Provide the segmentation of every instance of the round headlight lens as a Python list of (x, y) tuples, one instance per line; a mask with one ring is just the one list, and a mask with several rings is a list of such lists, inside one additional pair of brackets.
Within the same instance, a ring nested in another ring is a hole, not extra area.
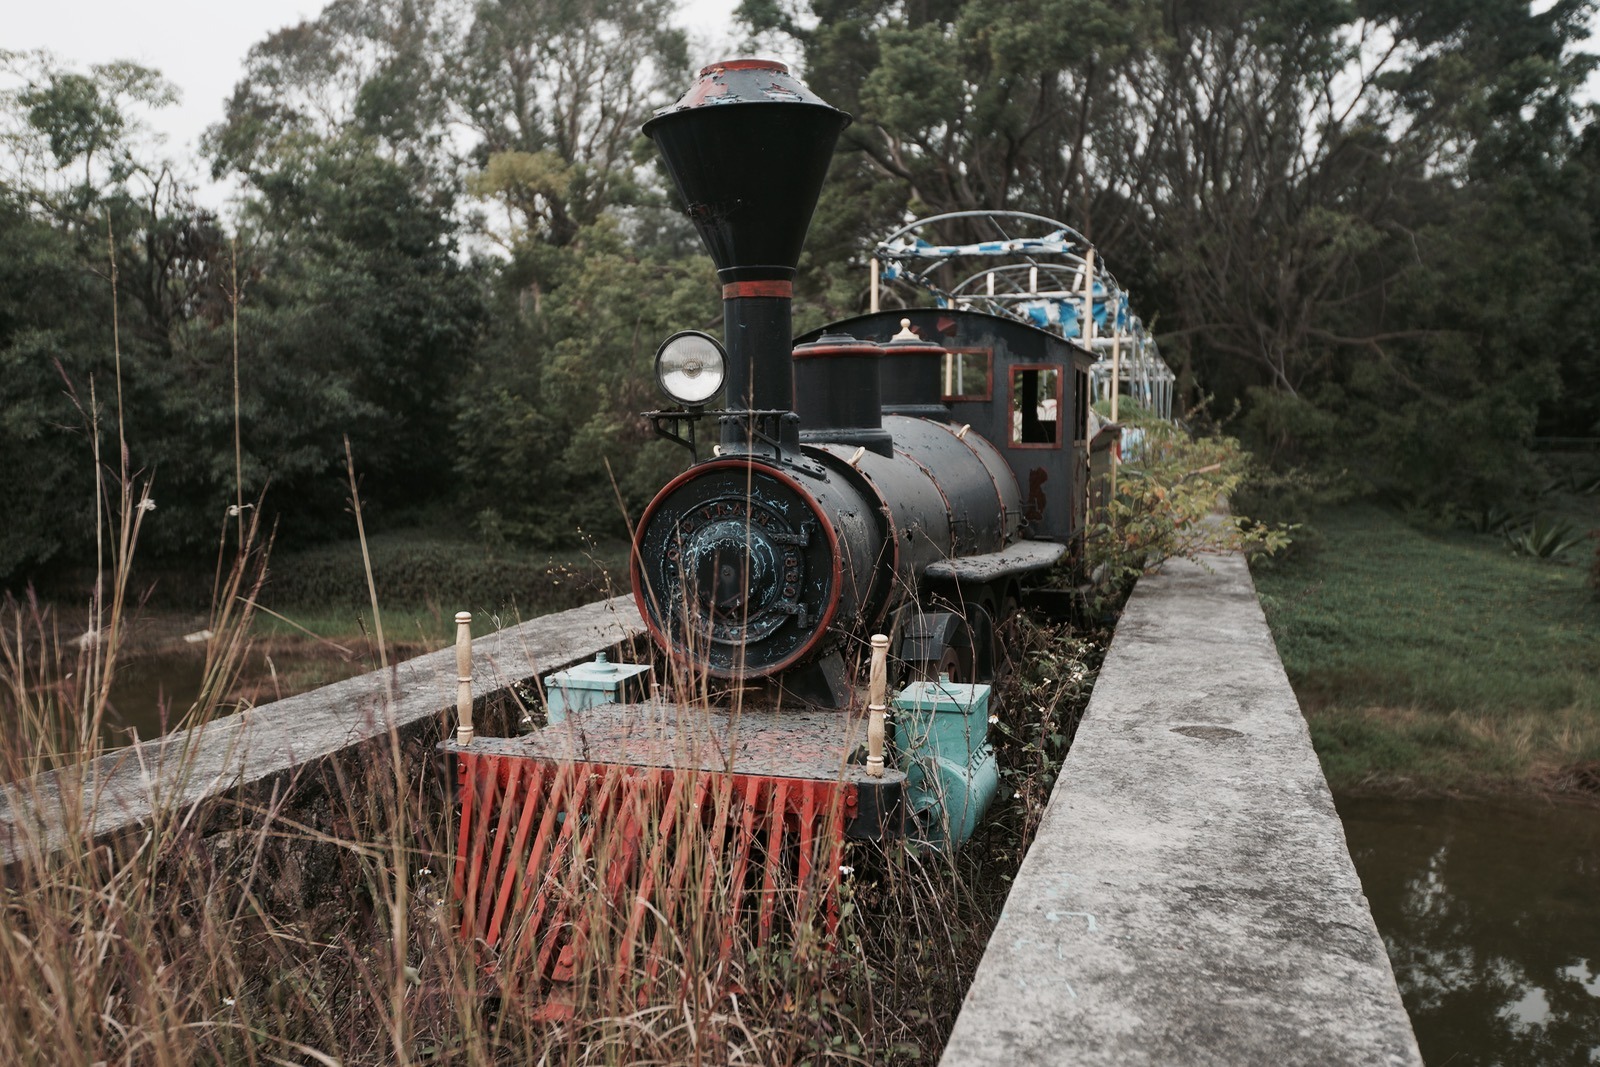
[(656, 354), (656, 372), (659, 385), (670, 399), (685, 406), (702, 405), (722, 388), (726, 371), (726, 355), (721, 345), (712, 337), (697, 331), (685, 331), (674, 335), (662, 343)]

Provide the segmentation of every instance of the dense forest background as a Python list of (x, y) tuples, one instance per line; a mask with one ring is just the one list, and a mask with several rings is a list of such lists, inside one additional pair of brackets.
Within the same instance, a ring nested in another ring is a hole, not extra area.
[[(206, 144), (207, 166), (244, 190), (236, 219), (201, 210), (176, 168), (149, 147), (140, 122), (174, 94), (158, 72), (127, 63), (80, 69), (47, 56), (0, 52), (0, 580), (10, 585), (93, 556), (93, 434), (114, 467), (120, 409), (130, 466), (153, 481), (144, 548), (167, 558), (214, 547), (239, 487), (277, 520), (281, 544), (349, 536), (344, 438), (351, 440), (371, 524), (459, 521), (491, 544), (566, 545), (582, 530), (610, 535), (681, 460), (636, 414), (657, 402), (650, 367), (656, 343), (677, 328), (719, 329), (714, 271), (674, 209), (641, 122), (690, 83), (685, 39), (669, 26), (670, 0), (334, 0), (319, 17), (261, 40)], [(1063, 217), (1096, 241), (1180, 372), (1190, 419), (1239, 433), (1289, 484), (1447, 512), (1510, 504), (1537, 485), (1534, 438), (1600, 436), (1600, 128), (1581, 92), (1595, 59), (1582, 52), (1595, 4), (1563, 0), (1534, 11), (1515, 0), (1176, 2), (1145, 0), (745, 0), (739, 14), (754, 51), (798, 54), (809, 86), (853, 114), (811, 231), (796, 313), (802, 328), (865, 308), (867, 244), (911, 215), (989, 206)]]

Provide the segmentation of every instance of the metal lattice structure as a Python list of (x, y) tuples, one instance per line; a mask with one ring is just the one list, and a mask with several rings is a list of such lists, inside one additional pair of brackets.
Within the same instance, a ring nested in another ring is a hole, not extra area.
[[(1119, 394), (1133, 397), (1141, 406), (1167, 420), (1172, 417), (1175, 376), (1140, 317), (1131, 312), (1130, 295), (1100, 260), (1095, 248), (1079, 231), (1057, 220), (1027, 212), (978, 210), (947, 213), (918, 219), (896, 230), (875, 244), (872, 265), (873, 311), (879, 310), (881, 285), (932, 295), (939, 307), (970, 309), (1020, 320), (1078, 342), (1097, 355), (1091, 374), (1092, 397), (1098, 402)], [(993, 233), (993, 238), (948, 245), (928, 239), (942, 228)]]

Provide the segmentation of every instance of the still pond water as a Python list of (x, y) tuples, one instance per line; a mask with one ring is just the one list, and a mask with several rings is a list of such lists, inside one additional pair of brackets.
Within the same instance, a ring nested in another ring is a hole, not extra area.
[(1600, 808), (1542, 804), (1343, 799), (1338, 804), (1350, 848), (1428, 1067), (1600, 1065)]
[[(140, 739), (156, 738), (175, 726), (199, 695), (203, 679), (204, 657), (198, 652), (189, 650), (138, 655), (119, 664), (111, 693), (112, 712), (106, 726), (106, 742), (114, 747), (129, 743), (135, 730)], [(344, 660), (314, 649), (282, 650), (270, 655), (255, 649), (249, 653), (238, 684), (223, 705), (228, 706), (243, 698), (254, 706), (376, 668), (357, 659)]]

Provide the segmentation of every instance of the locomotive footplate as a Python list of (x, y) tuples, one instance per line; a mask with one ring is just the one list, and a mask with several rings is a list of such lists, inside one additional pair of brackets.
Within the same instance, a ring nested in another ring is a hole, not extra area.
[(868, 774), (865, 766), (866, 716), (831, 709), (774, 711), (749, 709), (737, 712), (682, 708), (666, 703), (604, 704), (587, 708), (560, 722), (517, 738), (478, 737), (466, 748), (449, 741), (438, 747), (458, 781), (466, 778), (469, 764), (484, 756), (502, 760), (537, 761), (554, 766), (578, 764), (600, 767), (651, 768), (794, 782), (789, 792), (798, 799), (800, 781), (839, 790), (846, 839), (873, 840), (899, 836), (903, 827), (904, 772), (887, 767), (879, 778)]

